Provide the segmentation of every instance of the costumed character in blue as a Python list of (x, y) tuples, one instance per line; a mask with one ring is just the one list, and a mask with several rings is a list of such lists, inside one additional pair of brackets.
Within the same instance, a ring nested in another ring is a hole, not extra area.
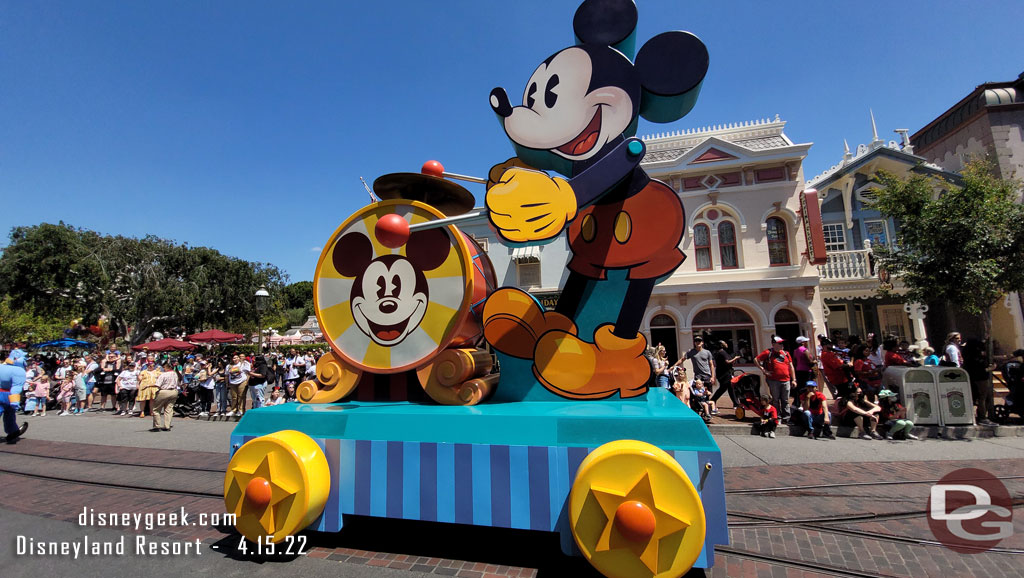
[(20, 406), (21, 394), (26, 381), (25, 360), (25, 352), (19, 349), (14, 349), (0, 367), (0, 413), (2, 413), (4, 430), (7, 442), (11, 443), (27, 431), (28, 423), (24, 423), (19, 427), (16, 421), (16, 413)]

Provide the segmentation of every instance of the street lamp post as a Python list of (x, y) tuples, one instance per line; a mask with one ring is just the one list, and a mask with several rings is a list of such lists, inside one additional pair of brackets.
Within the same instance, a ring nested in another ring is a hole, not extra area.
[(262, 314), (266, 307), (267, 302), (269, 299), (269, 293), (264, 285), (261, 285), (259, 289), (255, 293), (257, 314), (258, 346), (258, 354), (262, 356), (262, 332), (261, 328), (262, 324)]

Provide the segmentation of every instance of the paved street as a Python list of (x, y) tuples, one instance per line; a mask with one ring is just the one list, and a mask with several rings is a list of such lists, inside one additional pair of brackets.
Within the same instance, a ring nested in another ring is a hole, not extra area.
[[(87, 505), (99, 512), (171, 512), (183, 508), (192, 515), (223, 512), (221, 489), (231, 422), (176, 420), (172, 432), (149, 433), (149, 421), (95, 413), (76, 417), (32, 418), (28, 436), (15, 446), (0, 446), (0, 482), (6, 490), (0, 501), (7, 510), (0, 523), (5, 538), (0, 554), (5, 576), (132, 574), (140, 562), (132, 552), (136, 533), (171, 544), (199, 540), (201, 555), (162, 556), (157, 564), (146, 564), (147, 575), (261, 576), (300, 573), (306, 576), (419, 576), (428, 574), (469, 578), (520, 576), (595, 576), (583, 559), (560, 556), (556, 535), (463, 526), (351, 517), (339, 534), (306, 533), (306, 556), (262, 557), (238, 552), (239, 538), (232, 528), (214, 525), (127, 530), (78, 525), (78, 516)], [(873, 442), (851, 439), (813, 441), (789, 435), (773, 439), (731, 434), (717, 436), (725, 461), (731, 545), (719, 549), (716, 566), (706, 576), (1018, 576), (1024, 544), (1024, 516), (1015, 516), (1015, 535), (1000, 544), (999, 550), (983, 554), (957, 554), (936, 544), (923, 515), (930, 484), (949, 471), (971, 465), (998, 475), (1018, 502), (1024, 494), (1024, 437), (930, 439), (917, 442)], [(81, 540), (86, 533), (93, 540), (117, 541), (124, 535), (129, 553), (123, 557), (31, 557), (16, 555), (17, 535), (48, 541)]]

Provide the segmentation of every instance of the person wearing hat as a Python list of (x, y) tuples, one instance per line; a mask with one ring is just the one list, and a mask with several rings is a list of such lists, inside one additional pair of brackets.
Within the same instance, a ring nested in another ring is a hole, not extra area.
[(831, 429), (831, 415), (827, 407), (827, 398), (816, 381), (810, 380), (805, 383), (798, 396), (796, 405), (803, 416), (809, 439), (820, 439), (823, 435), (835, 440), (835, 436)]
[(792, 392), (794, 399), (804, 390), (807, 384), (813, 377), (813, 370), (815, 363), (814, 359), (807, 346), (809, 339), (805, 336), (801, 335), (794, 338), (797, 346), (792, 355), (795, 371), (796, 389)]
[(27, 431), (28, 423), (24, 422), (19, 428), (16, 413), (20, 406), (21, 393), (26, 382), (25, 359), (25, 351), (14, 348), (0, 367), (0, 413), (2, 417), (4, 430), (8, 444), (14, 442)]
[[(853, 368), (850, 362), (841, 358), (835, 350), (833, 341), (828, 337), (820, 336), (819, 340), (822, 350), (820, 357), (823, 375), (835, 397), (847, 397), (853, 384), (850, 378)], [(859, 349), (867, 349), (862, 344)]]
[(705, 384), (714, 384), (713, 377), (715, 374), (715, 365), (713, 354), (704, 347), (703, 338), (697, 335), (693, 340), (694, 347), (672, 366), (677, 366), (686, 360), (690, 360), (693, 368), (694, 377), (694, 381), (700, 380)]
[(783, 348), (784, 338), (772, 335), (772, 347), (759, 354), (755, 359), (759, 367), (765, 375), (770, 394), (773, 402), (783, 423), (788, 423), (790, 416), (789, 397), (790, 388), (796, 386), (794, 365), (790, 354)]
[(906, 418), (906, 408), (898, 402), (898, 397), (896, 393), (888, 389), (882, 389), (878, 394), (881, 410), (880, 423), (889, 427), (885, 436), (886, 440), (901, 439), (918, 440), (919, 438), (911, 433), (915, 424)]

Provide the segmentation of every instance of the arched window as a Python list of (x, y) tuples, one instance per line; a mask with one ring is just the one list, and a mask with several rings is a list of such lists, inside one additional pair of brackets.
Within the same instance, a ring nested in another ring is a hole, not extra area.
[(699, 271), (707, 271), (713, 268), (711, 253), (711, 248), (710, 231), (708, 225), (700, 224), (694, 227), (694, 243), (696, 259), (696, 269)]
[(718, 232), (720, 252), (720, 258), (723, 269), (729, 269), (738, 268), (738, 260), (736, 246), (735, 226), (730, 221), (723, 221), (718, 226)]
[(744, 360), (739, 363), (749, 363), (753, 362), (757, 344), (752, 340), (755, 333), (755, 323), (749, 314), (741, 309), (733, 307), (716, 307), (699, 311), (693, 318), (692, 326), (694, 335), (703, 335), (715, 342), (720, 341), (725, 341), (731, 352), (738, 355)]
[(769, 256), (771, 265), (789, 265), (790, 263), (786, 225), (782, 219), (777, 217), (771, 217), (766, 222), (766, 229), (768, 242)]
[(679, 354), (678, 347), (676, 323), (672, 317), (664, 314), (658, 314), (651, 319), (650, 326), (650, 331), (651, 339), (649, 344), (653, 346), (661, 345), (665, 346), (667, 358), (675, 362)]
[(789, 309), (783, 308), (778, 311), (775, 316), (775, 323), (799, 323), (799, 318), (796, 313)]
[(776, 336), (783, 338), (785, 342), (784, 346), (787, 350), (791, 351), (797, 347), (796, 338), (801, 335), (800, 322), (799, 316), (792, 309), (783, 308), (778, 310), (774, 317), (775, 331)]
[(651, 327), (675, 327), (675, 322), (670, 316), (663, 314), (659, 314), (652, 318), (650, 323)]

